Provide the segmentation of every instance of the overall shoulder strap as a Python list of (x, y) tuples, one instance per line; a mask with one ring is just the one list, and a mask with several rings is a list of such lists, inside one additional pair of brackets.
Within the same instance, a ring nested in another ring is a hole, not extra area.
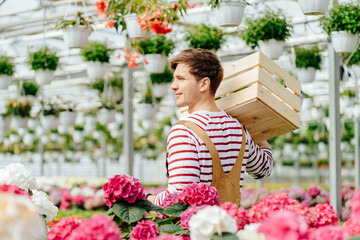
[(240, 176), (242, 167), (244, 152), (245, 154), (246, 138), (244, 129), (242, 126), (242, 143), (239, 154), (233, 167), (229, 173), (227, 174), (235, 181), (239, 181)]

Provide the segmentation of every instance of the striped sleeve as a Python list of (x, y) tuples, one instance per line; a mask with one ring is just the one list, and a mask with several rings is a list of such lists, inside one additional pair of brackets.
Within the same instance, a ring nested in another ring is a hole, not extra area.
[(154, 204), (161, 205), (166, 196), (170, 193), (180, 191), (184, 188), (189, 184), (195, 182), (200, 182), (200, 169), (198, 157), (198, 143), (192, 132), (188, 128), (184, 126), (179, 124), (175, 124), (171, 129), (168, 136), (167, 145), (167, 169), (169, 177), (168, 182), (168, 187), (166, 191), (160, 193), (155, 197)]
[(249, 146), (249, 155), (246, 167), (246, 171), (247, 171), (249, 175), (256, 179), (262, 179), (267, 177), (271, 175), (273, 164), (273, 160), (272, 153), (271, 149), (264, 147), (260, 147), (254, 142), (246, 128), (244, 127), (245, 132), (247, 141), (247, 143)]

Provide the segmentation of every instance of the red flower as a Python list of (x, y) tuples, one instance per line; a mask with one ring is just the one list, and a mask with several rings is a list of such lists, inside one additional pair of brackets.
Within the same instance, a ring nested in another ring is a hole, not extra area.
[(14, 194), (26, 196), (30, 198), (30, 196), (28, 192), (24, 190), (21, 190), (18, 186), (14, 185), (0, 184), (0, 192), (14, 193), (12, 194)]
[(115, 26), (115, 22), (113, 21), (108, 21), (107, 23), (106, 21), (105, 28), (114, 28)]
[(97, 7), (97, 11), (96, 13), (101, 16), (104, 17), (108, 16), (107, 15), (106, 10), (106, 0), (101, 0), (97, 2), (95, 2), (96, 9)]
[(157, 229), (156, 225), (153, 221), (149, 220), (144, 220), (142, 221), (141, 221), (133, 228), (131, 233), (130, 236), (130, 240), (145, 240), (150, 239), (155, 237), (159, 234), (159, 230)]

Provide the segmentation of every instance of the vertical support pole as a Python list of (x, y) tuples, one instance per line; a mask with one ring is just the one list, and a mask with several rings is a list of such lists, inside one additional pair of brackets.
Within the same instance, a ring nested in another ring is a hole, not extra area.
[(134, 151), (133, 127), (133, 93), (134, 91), (132, 77), (132, 70), (128, 68), (125, 68), (124, 73), (124, 85), (123, 89), (124, 95), (124, 147), (124, 153), (126, 164), (126, 170), (127, 174), (133, 176)]
[(339, 100), (340, 96), (339, 89), (340, 80), (339, 61), (339, 55), (335, 52), (331, 43), (328, 44), (329, 60), (329, 94), (330, 98), (329, 111), (330, 124), (329, 139), (329, 159), (330, 167), (329, 165), (330, 185), (330, 203), (336, 212), (341, 216), (341, 163), (340, 140), (340, 121)]
[[(355, 164), (355, 186), (357, 190), (360, 186), (360, 149), (359, 124), (359, 116), (356, 116), (354, 120), (354, 128), (355, 148), (355, 160), (354, 158)], [(360, 76), (356, 76), (356, 74), (354, 74), (355, 76), (355, 103), (360, 104), (359, 97), (358, 82), (358, 78), (360, 78)]]

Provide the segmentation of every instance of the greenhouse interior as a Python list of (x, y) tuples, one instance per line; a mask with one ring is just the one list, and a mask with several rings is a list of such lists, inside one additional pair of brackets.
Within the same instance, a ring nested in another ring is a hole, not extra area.
[[(359, 90), (360, 68), (360, 0), (67, 0), (0, 0), (0, 240), (64, 239), (114, 239), (210, 240), (214, 239), (277, 240), (360, 239), (360, 103)], [(190, 97), (190, 80), (183, 81), (176, 73), (183, 65), (195, 84), (209, 80), (210, 101), (239, 128), (227, 127), (233, 135), (242, 136), (238, 145), (225, 141), (212, 144), (220, 161), (223, 185), (215, 185), (215, 155), (200, 133), (179, 121), (185, 119), (206, 132), (211, 143), (216, 139), (210, 126), (224, 130), (225, 122), (211, 122), (219, 112), (183, 104), (177, 90), (187, 83)], [(208, 65), (210, 56), (219, 60), (224, 71), (219, 88), (212, 94), (213, 72)], [(192, 49), (198, 54), (181, 61), (185, 49)], [(228, 182), (235, 169), (240, 169), (236, 181)], [(235, 151), (236, 157), (229, 157), (224, 149)]]

